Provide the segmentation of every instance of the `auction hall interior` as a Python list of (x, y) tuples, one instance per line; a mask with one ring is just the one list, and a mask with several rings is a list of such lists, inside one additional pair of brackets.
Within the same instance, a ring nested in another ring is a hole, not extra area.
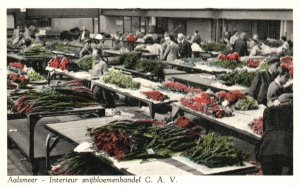
[(130, 9), (74, 8), (47, 9), (43, 8), (9, 8), (7, 15), (7, 176), (24, 175), (95, 175), (99, 176), (132, 175), (142, 176), (161, 175), (180, 176), (200, 175), (293, 175), (293, 9), (218, 9), (214, 8), (192, 9), (164, 9), (134, 8)]

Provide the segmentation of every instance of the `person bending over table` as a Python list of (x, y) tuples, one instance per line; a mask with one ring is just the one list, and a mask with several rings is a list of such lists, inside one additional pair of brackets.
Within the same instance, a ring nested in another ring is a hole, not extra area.
[(271, 82), (276, 78), (280, 64), (280, 60), (279, 58), (275, 58), (268, 61), (269, 67), (267, 71), (261, 71), (257, 73), (252, 82), (250, 86), (248, 94), (254, 98), (255, 99), (256, 99), (259, 104), (265, 104), (263, 105), (267, 106), (267, 96), (268, 88)]
[(290, 78), (290, 74), (287, 68), (280, 68), (279, 71), (279, 73), (275, 80), (269, 85), (267, 96), (267, 103), (268, 107), (274, 106), (278, 106), (285, 103), (292, 102), (293, 98), (293, 93), (290, 93), (289, 88), (290, 87), (292, 86), (292, 82), (289, 83), (291, 84), (286, 84)]

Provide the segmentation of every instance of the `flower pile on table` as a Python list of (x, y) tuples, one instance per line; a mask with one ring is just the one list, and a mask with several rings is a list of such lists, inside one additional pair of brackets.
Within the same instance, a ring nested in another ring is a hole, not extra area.
[(54, 57), (48, 62), (48, 66), (52, 68), (64, 70), (68, 70), (68, 66), (72, 63), (71, 62), (67, 57), (60, 58), (62, 57), (57, 56), (55, 57)]
[(263, 117), (262, 117), (255, 119), (247, 125), (252, 129), (254, 133), (258, 135), (262, 135), (263, 133), (263, 126), (264, 122), (263, 121)]
[(17, 100), (15, 105), (12, 109), (12, 112), (22, 113), (26, 114), (38, 112), (45, 112), (58, 111), (71, 110), (75, 108), (87, 107), (100, 105), (92, 99), (92, 91), (84, 87), (58, 87), (56, 88), (51, 88), (45, 89), (38, 91), (32, 90), (20, 96)]
[(230, 73), (219, 74), (217, 75), (216, 76), (217, 79), (223, 81), (221, 82), (228, 86), (236, 85), (236, 84), (248, 87), (250, 87), (252, 81), (256, 74), (256, 71), (251, 71), (243, 70), (241, 71), (234, 71)]
[(234, 54), (230, 54), (226, 55), (220, 54), (217, 61), (214, 61), (210, 62), (211, 67), (212, 66), (216, 66), (228, 69), (232, 69), (233, 70), (237, 68), (241, 68), (241, 67), (245, 66), (245, 63), (240, 61), (240, 57), (238, 53), (232, 53)]
[(222, 102), (222, 105), (225, 106), (232, 106), (230, 107), (236, 110), (251, 110), (258, 109), (258, 102), (253, 98), (240, 91), (235, 90), (233, 91), (227, 92), (223, 91), (217, 92), (216, 95), (220, 102)]
[(207, 166), (210, 168), (221, 167), (233, 165), (243, 165), (243, 160), (247, 159), (247, 155), (243, 153), (243, 152), (237, 149), (232, 139), (228, 137), (217, 136), (213, 134), (209, 134), (202, 137), (196, 142), (196, 146), (182, 153), (182, 155), (186, 157), (199, 164), (202, 164)]
[(107, 84), (112, 84), (118, 86), (116, 87), (131, 89), (139, 89), (140, 87), (140, 83), (138, 82), (133, 81), (131, 76), (127, 75), (126, 75), (119, 70), (114, 69), (110, 69), (108, 73), (105, 74), (102, 78), (103, 82)]
[(171, 81), (167, 81), (165, 82), (164, 82), (162, 86), (159, 88), (163, 90), (168, 90), (170, 91), (182, 93), (186, 94), (191, 92), (194, 93), (200, 93), (203, 91), (200, 89), (189, 86), (187, 86), (187, 85), (176, 82)]
[(253, 68), (257, 68), (261, 63), (261, 61), (257, 59), (248, 59), (246, 63), (247, 67)]
[(49, 57), (53, 56), (52, 52), (46, 48), (40, 45), (37, 45), (33, 46), (29, 48), (25, 51), (24, 51), (23, 55), (27, 57), (31, 57), (40, 58)]
[(293, 65), (293, 57), (289, 56), (284, 56), (286, 57), (281, 57), (280, 60), (282, 69), (283, 68), (284, 68), (288, 69), (291, 76), (293, 77), (294, 68)]
[(25, 66), (26, 65), (21, 64), (23, 63), (17, 62), (11, 62), (10, 64), (9, 62), (8, 69), (13, 71), (16, 72), (22, 71)]
[(213, 116), (217, 118), (221, 118), (225, 116), (230, 116), (232, 115), (232, 111), (230, 108), (226, 106), (224, 107), (215, 95), (210, 93), (204, 92), (200, 92), (202, 93), (194, 94), (189, 94), (180, 100), (180, 104), (197, 112), (204, 113), (204, 114)]
[(134, 67), (139, 59), (139, 56), (137, 52), (127, 52), (123, 54), (122, 54), (111, 61), (107, 63), (110, 65), (124, 65), (126, 61), (127, 66)]
[(78, 153), (76, 152), (72, 152), (61, 158), (54, 164), (49, 172), (50, 175), (119, 175), (122, 173), (115, 167), (114, 167), (112, 162), (104, 157), (100, 155), (95, 155), (94, 153), (88, 152), (82, 152)]
[(258, 104), (256, 100), (242, 92), (238, 91), (231, 91), (229, 92), (221, 91), (216, 93), (208, 92), (203, 92), (195, 94), (189, 94), (180, 100), (180, 104), (197, 112), (203, 113), (207, 115), (213, 116), (217, 118), (221, 118), (225, 116), (232, 116), (233, 113), (232, 109), (239, 110), (249, 110), (258, 109)]
[(28, 76), (23, 75), (14, 73), (10, 73), (8, 76), (8, 77), (12, 82), (16, 83), (25, 84), (29, 82), (29, 80)]
[(32, 69), (31, 69), (27, 72), (28, 78), (29, 76), (30, 81), (45, 81), (46, 80), (45, 77), (44, 77), (40, 74), (39, 73)]
[(109, 156), (113, 157), (120, 161), (136, 159), (161, 158), (171, 157), (176, 153), (182, 153), (181, 155), (188, 158), (197, 163), (205, 165), (209, 167), (219, 167), (231, 165), (242, 165), (246, 155), (237, 149), (230, 138), (224, 137), (220, 137), (210, 134), (205, 136), (199, 127), (186, 117), (180, 117), (172, 124), (164, 124), (166, 123), (150, 120), (139, 120), (135, 121), (131, 120), (125, 120), (113, 121), (103, 126), (88, 130), (88, 134), (91, 136), (94, 145), (97, 152), (105, 153)]
[(228, 48), (225, 44), (217, 43), (204, 43), (202, 46), (203, 50), (205, 51), (209, 51), (209, 52), (213, 51), (218, 52), (224, 52), (228, 50)]
[(110, 156), (114, 157), (119, 160), (145, 159), (148, 158), (163, 158), (172, 156), (175, 153), (184, 151), (192, 147), (197, 139), (202, 135), (201, 131), (198, 127), (188, 128), (183, 128), (176, 125), (167, 125), (161, 122), (149, 120), (140, 120), (136, 121), (128, 120), (112, 121), (104, 126), (92, 129), (88, 131), (98, 151), (103, 151)]
[(141, 92), (146, 95), (147, 98), (155, 101), (163, 101), (169, 98), (168, 96), (163, 94), (159, 91), (154, 90), (152, 91), (147, 91)]

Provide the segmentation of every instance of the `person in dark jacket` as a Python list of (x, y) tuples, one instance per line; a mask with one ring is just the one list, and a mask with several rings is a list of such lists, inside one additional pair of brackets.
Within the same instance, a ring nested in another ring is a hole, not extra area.
[(84, 41), (84, 45), (83, 47), (79, 53), (79, 57), (81, 58), (86, 55), (91, 55), (93, 50), (91, 45), (92, 43), (93, 42), (89, 39), (87, 39)]
[[(264, 175), (293, 175), (293, 107), (292, 103), (282, 105), (269, 107), (264, 110), (263, 117), (263, 135), (260, 141), (257, 145), (255, 149), (256, 159), (261, 162), (262, 171)], [(288, 170), (284, 170), (285, 167)]]
[(248, 94), (254, 98), (255, 99), (256, 99), (259, 104), (265, 104), (263, 105), (267, 106), (267, 96), (268, 88), (271, 82), (277, 77), (278, 71), (280, 64), (280, 60), (279, 58), (275, 58), (273, 59), (272, 59), (268, 62), (269, 66), (268, 70), (266, 71), (261, 71), (257, 73), (253, 80), (249, 89), (249, 90)]
[(179, 33), (178, 36), (178, 47), (179, 47), (178, 51), (179, 55), (178, 53), (179, 58), (187, 58), (191, 57), (192, 53), (191, 45), (190, 42), (189, 42), (184, 39), (184, 35), (181, 33)]
[(290, 74), (288, 69), (284, 68), (279, 68), (279, 73), (275, 80), (270, 84), (268, 88), (267, 99), (267, 103), (268, 107), (273, 106), (277, 106), (282, 104), (283, 102), (282, 100), (283, 98), (285, 103), (287, 98), (288, 98), (292, 99), (293, 93), (289, 92), (289, 87), (286, 87), (286, 83), (290, 80)]
[(246, 33), (242, 32), (244, 33), (241, 33), (239, 37), (235, 42), (233, 46), (233, 52), (235, 52), (239, 53), (240, 56), (246, 56), (248, 52), (246, 38), (245, 40)]

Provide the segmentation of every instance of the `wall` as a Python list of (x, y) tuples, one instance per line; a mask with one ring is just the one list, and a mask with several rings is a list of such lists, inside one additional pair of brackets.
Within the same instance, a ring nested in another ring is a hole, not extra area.
[(100, 28), (101, 32), (112, 33), (110, 34), (115, 33), (116, 33), (117, 30), (121, 30), (119, 31), (123, 32), (123, 26), (121, 25), (116, 25), (116, 21), (121, 19), (120, 17), (112, 16), (105, 16), (101, 15), (100, 18)]
[(12, 15), (7, 15), (7, 28), (10, 29), (12, 28), (13, 30), (14, 26), (14, 16)]
[(60, 32), (65, 30), (69, 30), (75, 27), (79, 27), (81, 30), (82, 26), (86, 26), (87, 27), (85, 28), (91, 32), (93, 31), (93, 19), (91, 18), (53, 18), (51, 22), (51, 26), (53, 30), (58, 31)]
[(208, 19), (189, 19), (187, 22), (187, 34), (191, 36), (193, 35), (194, 31), (194, 30), (198, 30), (198, 32), (201, 37), (203, 41), (210, 41), (212, 40), (211, 35), (211, 28), (212, 20)]

